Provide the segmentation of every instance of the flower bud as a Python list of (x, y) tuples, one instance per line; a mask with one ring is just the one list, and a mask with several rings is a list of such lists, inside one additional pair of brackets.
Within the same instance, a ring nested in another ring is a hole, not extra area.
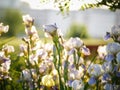
[(9, 26), (8, 25), (4, 26), (3, 27), (3, 23), (0, 23), (0, 36), (3, 32), (4, 33), (8, 32)]
[(56, 24), (52, 25), (43, 25), (44, 31), (52, 36), (56, 35), (57, 33), (57, 29), (58, 29), (56, 25)]
[(27, 27), (31, 27), (33, 25), (34, 21), (34, 19), (29, 15), (23, 15), (22, 19), (23, 17), (23, 21), (26, 26)]

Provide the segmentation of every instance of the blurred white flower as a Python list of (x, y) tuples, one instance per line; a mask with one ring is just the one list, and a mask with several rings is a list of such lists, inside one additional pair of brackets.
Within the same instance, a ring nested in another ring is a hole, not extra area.
[(28, 26), (32, 26), (34, 21), (34, 20), (31, 16), (27, 14), (28, 15), (23, 15), (22, 18), (24, 23), (28, 28)]
[(51, 75), (56, 76), (58, 76), (58, 71), (55, 69), (54, 68), (51, 72)]
[[(43, 44), (40, 40), (31, 40), (36, 42), (34, 42), (34, 47), (32, 47), (32, 51), (35, 51), (41, 48)], [(36, 37), (36, 39), (37, 39), (37, 38)]]
[(120, 44), (115, 42), (111, 42), (113, 43), (109, 43), (106, 47), (106, 50), (108, 54), (115, 54), (119, 52), (120, 50)]
[(99, 46), (97, 50), (98, 54), (101, 59), (105, 59), (104, 58), (107, 54), (106, 49), (106, 45), (102, 46)]
[(84, 84), (82, 80), (75, 80), (73, 81), (71, 87), (72, 85), (73, 90), (84, 90)]
[(31, 54), (29, 57), (29, 62), (33, 65), (38, 64), (38, 57), (34, 56), (36, 55)]
[(4, 51), (0, 51), (0, 57), (4, 57), (4, 53), (6, 53)]
[(20, 47), (20, 56), (25, 56), (23, 55), (27, 56), (28, 52), (27, 51), (27, 46), (23, 44), (21, 44)]
[(80, 80), (84, 73), (84, 69), (83, 68), (79, 66), (79, 70), (75, 70), (77, 71), (75, 75), (75, 78), (78, 80)]
[(88, 73), (92, 76), (99, 76), (103, 73), (102, 66), (99, 64), (95, 64), (91, 65), (88, 69)]
[(1, 64), (1, 66), (3, 70), (3, 72), (9, 73), (8, 72), (10, 68), (11, 61), (8, 59), (7, 61)]
[[(74, 63), (74, 56), (72, 55), (71, 54), (68, 58), (69, 63), (72, 64)], [(77, 58), (77, 57), (76, 56), (76, 58)]]
[(78, 80), (82, 78), (80, 77), (82, 77), (84, 73), (84, 69), (81, 67), (80, 66), (78, 70), (74, 70), (74, 69), (70, 71), (69, 72), (68, 76), (70, 81), (71, 80), (77, 79)]
[(39, 72), (41, 75), (45, 75), (47, 71), (47, 66), (45, 64), (41, 63), (39, 67)]
[[(27, 69), (23, 69), (25, 70), (22, 70), (21, 77), (21, 79), (23, 79), (27, 81), (32, 81), (32, 79), (37, 79), (36, 70), (34, 69), (29, 69), (31, 70)], [(32, 77), (31, 75), (32, 73)]]
[(52, 76), (50, 75), (46, 75), (42, 77), (41, 84), (45, 86), (50, 87), (55, 86), (55, 83)]
[(44, 31), (52, 36), (56, 35), (57, 31), (58, 28), (57, 28), (56, 24), (52, 24), (54, 25), (43, 25)]
[(37, 55), (39, 59), (46, 59), (48, 55), (48, 53), (43, 49), (37, 49), (36, 51), (36, 55)]
[(31, 26), (30, 28), (28, 27), (25, 28), (25, 31), (28, 36), (34, 36), (32, 35), (37, 34), (37, 31), (35, 26)]
[(54, 60), (48, 57), (48, 59), (45, 59), (43, 62), (48, 68), (49, 69), (51, 70), (55, 68), (53, 68), (54, 66), (53, 61), (51, 60)]
[(111, 34), (114, 35), (120, 35), (120, 25), (115, 25), (117, 26), (113, 26), (111, 29)]
[(43, 48), (45, 48), (43, 49), (49, 53), (52, 52), (53, 48), (53, 44), (48, 43), (46, 44), (45, 44)]
[(9, 45), (7, 45), (7, 44), (3, 46), (2, 51), (6, 52), (5, 53), (5, 54), (9, 54), (15, 51), (13, 46)]
[(79, 63), (79, 65), (84, 63), (84, 60), (81, 56), (78, 63)]
[(75, 71), (73, 70), (69, 72), (68, 76), (69, 80), (74, 80), (75, 78), (76, 69)]
[(64, 49), (65, 56), (69, 56), (73, 54), (75, 51), (74, 47), (73, 49), (68, 50)]
[(64, 47), (69, 49), (74, 48), (79, 49), (84, 45), (83, 41), (79, 38), (78, 37), (74, 38), (71, 37), (68, 41), (64, 43)]
[(0, 23), (0, 36), (3, 32), (4, 33), (8, 32), (9, 26), (8, 25), (4, 26), (3, 23)]
[(30, 73), (31, 72), (27, 69), (26, 69), (22, 71), (21, 79), (23, 79), (27, 81), (31, 81), (32, 79)]

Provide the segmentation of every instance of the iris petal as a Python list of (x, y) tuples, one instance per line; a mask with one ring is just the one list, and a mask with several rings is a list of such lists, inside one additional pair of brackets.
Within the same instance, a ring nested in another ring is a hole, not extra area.
[(89, 81), (88, 80), (88, 84), (92, 85), (96, 83), (96, 81), (95, 77), (91, 77)]
[(110, 61), (110, 63), (113, 59), (114, 61), (114, 55), (110, 54), (109, 54), (105, 56), (105, 60), (108, 61)]
[(111, 36), (109, 32), (106, 32), (106, 35), (104, 36), (104, 40), (109, 40), (107, 39), (111, 38)]

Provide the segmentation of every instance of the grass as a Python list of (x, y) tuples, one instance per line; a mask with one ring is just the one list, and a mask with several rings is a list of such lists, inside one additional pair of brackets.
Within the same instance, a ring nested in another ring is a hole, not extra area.
[(112, 40), (104, 41), (106, 40), (100, 39), (81, 39), (83, 40), (85, 45), (106, 45), (108, 43), (112, 42)]
[[(0, 38), (0, 46), (4, 45), (5, 44), (13, 45), (14, 47), (18, 49), (19, 45), (25, 42), (22, 41), (22, 38), (10, 37), (12, 38)], [(112, 40), (105, 41), (102, 39), (82, 39), (85, 45), (104, 45), (110, 42), (112, 42)], [(44, 42), (49, 42), (52, 40), (45, 39), (47, 38), (42, 38), (40, 39)]]

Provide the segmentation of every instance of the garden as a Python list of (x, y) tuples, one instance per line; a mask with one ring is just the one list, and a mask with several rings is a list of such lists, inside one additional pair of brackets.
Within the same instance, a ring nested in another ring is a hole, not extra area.
[[(59, 29), (56, 24), (47, 25), (43, 25), (43, 30), (45, 34), (45, 38), (49, 40), (45, 42), (44, 41), (44, 40), (40, 38), (39, 37), (38, 33), (35, 26), (34, 25), (34, 19), (29, 15), (23, 15), (23, 21), (25, 28), (25, 32), (26, 36), (22, 37), (21, 42), (20, 43), (17, 39), (16, 43), (15, 43), (14, 38), (10, 38), (5, 41), (4, 40), (2, 44), (1, 42), (0, 55), (0, 89), (3, 90), (119, 90), (120, 86), (120, 43), (120, 26), (114, 26), (111, 28), (111, 32), (106, 32), (104, 39), (107, 40), (112, 37), (113, 41), (105, 45), (99, 46), (98, 47), (96, 53), (93, 56), (91, 52), (84, 43), (83, 40), (78, 37), (70, 37), (70, 38), (66, 40), (59, 31)], [(2, 23), (0, 23), (0, 35), (4, 34), (2, 33), (7, 33), (9, 29), (9, 26)], [(14, 47), (8, 43), (5, 43), (10, 41), (13, 40), (12, 44), (13, 43), (20, 47)], [(92, 55), (92, 57), (88, 56)]]

